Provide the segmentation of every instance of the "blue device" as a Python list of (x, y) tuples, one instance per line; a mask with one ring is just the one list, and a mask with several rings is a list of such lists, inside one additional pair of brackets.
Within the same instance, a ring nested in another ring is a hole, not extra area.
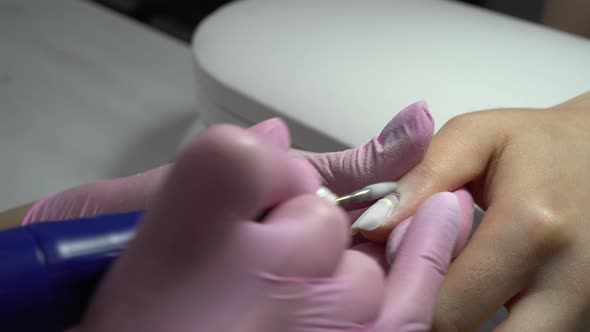
[(0, 330), (5, 331), (61, 331), (78, 323), (84, 312), (89, 300), (100, 280), (111, 264), (120, 254), (134, 236), (136, 226), (143, 215), (143, 210), (128, 213), (99, 216), (66, 221), (46, 222), (11, 229), (0, 232)]

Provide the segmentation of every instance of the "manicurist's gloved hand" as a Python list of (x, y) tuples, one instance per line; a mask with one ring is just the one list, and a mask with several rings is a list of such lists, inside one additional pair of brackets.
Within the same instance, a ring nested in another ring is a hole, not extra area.
[[(102, 281), (78, 331), (121, 331), (318, 332), (322, 331), (389, 332), (429, 331), (438, 292), (460, 235), (460, 226), (471, 221), (473, 204), (466, 191), (437, 193), (419, 207), (402, 240), (392, 238), (389, 255), (393, 265), (386, 274), (376, 260), (361, 251), (349, 249), (349, 216), (336, 205), (316, 196), (320, 181), (310, 174), (309, 164), (292, 157), (283, 142), (288, 141), (288, 131), (281, 124), (271, 139), (253, 132), (230, 126), (215, 126), (198, 135), (186, 147), (152, 196), (151, 205), (134, 240)], [(253, 221), (271, 208), (262, 220)]]
[(396, 209), (387, 216), (366, 218), (364, 235), (371, 239), (384, 241), (401, 220), (414, 213), (415, 209), (435, 192), (453, 190), (466, 184), (480, 206), (486, 210), (484, 218), (469, 244), (453, 264), (442, 289), (434, 325), (436, 331), (473, 331), (504, 304), (509, 311), (507, 318), (495, 331), (590, 331), (590, 213), (586, 206), (590, 199), (590, 92), (564, 103), (544, 109), (504, 109), (481, 111), (460, 116), (447, 123), (436, 135), (421, 163), (400, 180), (400, 200)]
[[(417, 102), (404, 109), (387, 124), (380, 134), (364, 146), (341, 152), (318, 154), (296, 151), (291, 152), (293, 156), (304, 158), (312, 165), (308, 172), (310, 177), (320, 176), (325, 185), (338, 194), (343, 194), (376, 182), (395, 180), (408, 171), (420, 161), (430, 142), (433, 131), (433, 122), (425, 102)], [(166, 165), (140, 174), (123, 178), (113, 179), (82, 185), (44, 198), (35, 203), (25, 216), (23, 223), (27, 224), (47, 220), (64, 220), (102, 214), (148, 209), (152, 206), (154, 197), (162, 181), (167, 175), (172, 165)], [(278, 119), (270, 119), (248, 129), (274, 142), (283, 149), (289, 149), (290, 143), (284, 123)]]

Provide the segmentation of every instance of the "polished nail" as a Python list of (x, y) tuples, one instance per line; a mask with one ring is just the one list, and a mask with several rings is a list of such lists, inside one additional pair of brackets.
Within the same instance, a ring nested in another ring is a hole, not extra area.
[(397, 205), (398, 201), (398, 197), (395, 195), (390, 195), (381, 199), (365, 211), (355, 222), (351, 227), (351, 230), (354, 234), (360, 230), (371, 231), (376, 229), (386, 223), (386, 222)]

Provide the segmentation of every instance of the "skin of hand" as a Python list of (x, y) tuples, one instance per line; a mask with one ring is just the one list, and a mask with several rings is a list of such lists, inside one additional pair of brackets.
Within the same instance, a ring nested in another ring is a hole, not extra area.
[[(309, 165), (293, 157), (288, 148), (288, 132), (283, 125), (273, 139), (237, 127), (221, 125), (207, 129), (186, 146), (153, 198), (153, 205), (141, 223), (136, 236), (129, 247), (110, 270), (97, 291), (78, 331), (121, 331), (326, 332), (332, 331), (385, 332), (429, 331), (439, 289), (449, 265), (462, 226), (473, 211), (473, 201), (464, 193), (438, 193), (427, 200), (417, 211), (403, 238), (390, 253), (393, 264), (386, 276), (376, 261), (361, 251), (349, 249), (349, 216), (337, 206), (314, 195), (320, 183), (318, 178), (309, 176)], [(274, 208), (259, 223), (252, 220), (270, 207)]]
[(584, 207), (590, 198), (590, 92), (563, 103), (544, 109), (502, 109), (473, 112), (453, 118), (436, 134), (423, 160), (400, 180), (401, 197), (395, 210), (375, 229), (363, 232), (364, 237), (381, 242), (427, 198), (435, 192), (453, 190), (465, 185), (473, 195), (477, 204), (487, 212), (466, 248), (453, 263), (442, 288), (434, 322), (434, 331), (473, 331), (503, 305), (508, 309), (509, 315), (494, 331), (589, 331), (590, 325), (590, 211)]

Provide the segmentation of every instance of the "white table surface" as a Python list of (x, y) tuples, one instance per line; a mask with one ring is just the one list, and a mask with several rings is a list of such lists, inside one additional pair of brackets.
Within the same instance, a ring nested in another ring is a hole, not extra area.
[(376, 135), (391, 118), (406, 106), (421, 99), (426, 99), (434, 118), (436, 130), (454, 116), (481, 109), (512, 107), (549, 107), (590, 90), (590, 40), (575, 36), (455, 1), (427, 0), (297, 0), (251, 0), (236, 2), (219, 10), (200, 26), (193, 44), (194, 53), (203, 72), (226, 87), (224, 94), (209, 88), (211, 102), (241, 118), (258, 120), (269, 116), (281, 116), (307, 129), (307, 135), (320, 133), (321, 146), (308, 142), (302, 147), (317, 150), (355, 146), (366, 142)]
[(174, 156), (178, 144), (197, 116), (194, 97), (195, 85), (191, 53), (188, 47), (154, 30), (86, 1), (74, 0), (0, 0), (0, 161), (0, 209), (5, 209), (75, 185), (103, 178), (127, 175), (165, 163)]

